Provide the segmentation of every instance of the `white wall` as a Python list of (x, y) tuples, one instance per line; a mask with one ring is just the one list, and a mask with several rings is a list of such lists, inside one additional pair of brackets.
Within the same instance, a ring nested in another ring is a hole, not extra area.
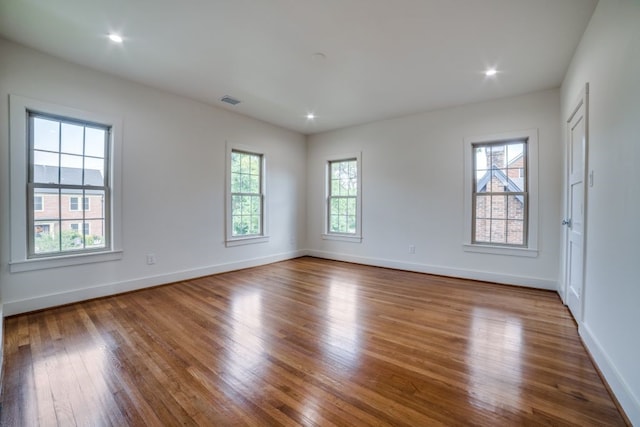
[[(561, 166), (560, 99), (558, 90), (551, 90), (521, 96), (387, 120), (311, 136), (308, 140), (308, 226), (307, 242), (312, 254), (325, 257), (426, 272), (556, 289), (559, 275), (559, 226), (561, 211)], [(463, 250), (463, 138), (537, 128), (539, 132), (539, 255), (535, 258), (470, 253)], [(353, 153), (362, 151), (362, 213), (362, 243), (322, 240), (324, 199), (324, 163), (327, 156)], [(415, 254), (409, 254), (409, 245), (415, 245)]]
[[(0, 281), (5, 315), (182, 279), (296, 256), (303, 247), (306, 222), (305, 170), (306, 152), (305, 136), (229, 112), (60, 60), (0, 39), (0, 200)], [(123, 118), (123, 259), (119, 261), (19, 273), (9, 273), (9, 216), (8, 97), (10, 93), (78, 109)], [(267, 155), (267, 190), (270, 242), (229, 248), (224, 245), (225, 140), (262, 149)], [(157, 265), (146, 266), (146, 253), (156, 253)]]
[(589, 169), (594, 172), (594, 186), (588, 189), (586, 269), (584, 299), (585, 309), (580, 331), (587, 345), (634, 425), (640, 425), (640, 278), (638, 266), (640, 261), (640, 14), (640, 3), (636, 0), (608, 0), (600, 1), (573, 59), (562, 86), (562, 118), (567, 119), (580, 91), (586, 82), (590, 83), (589, 102)]

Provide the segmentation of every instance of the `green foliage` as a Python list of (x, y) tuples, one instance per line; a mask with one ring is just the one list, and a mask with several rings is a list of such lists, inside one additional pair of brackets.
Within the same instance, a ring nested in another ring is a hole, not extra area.
[(83, 243), (83, 235), (74, 230), (63, 230), (60, 236), (55, 233), (46, 233), (36, 234), (35, 239), (35, 253), (46, 253), (72, 251), (77, 250), (81, 250), (85, 248), (100, 247), (104, 247), (104, 239), (100, 236), (86, 235)]

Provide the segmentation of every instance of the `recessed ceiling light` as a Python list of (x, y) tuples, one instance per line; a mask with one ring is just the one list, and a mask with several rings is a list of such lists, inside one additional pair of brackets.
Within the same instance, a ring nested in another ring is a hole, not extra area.
[(486, 70), (485, 73), (486, 76), (489, 77), (495, 76), (497, 74), (497, 70), (494, 68), (490, 68)]
[(114, 33), (110, 33), (108, 36), (110, 40), (116, 43), (121, 43), (123, 42), (123, 38), (119, 35)]
[(315, 119), (315, 114), (311, 113), (308, 113), (307, 116), (306, 116), (308, 120), (312, 120)]

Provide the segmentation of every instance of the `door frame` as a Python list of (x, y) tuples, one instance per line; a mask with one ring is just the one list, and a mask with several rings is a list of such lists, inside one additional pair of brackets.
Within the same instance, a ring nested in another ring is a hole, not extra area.
[[(564, 191), (565, 203), (563, 216), (566, 220), (570, 213), (570, 174), (571, 148), (570, 144), (571, 132), (571, 122), (577, 112), (584, 104), (584, 124), (585, 128), (584, 135), (585, 140), (583, 158), (583, 200), (584, 208), (583, 213), (582, 272), (582, 288), (580, 298), (580, 318), (574, 318), (576, 322), (580, 325), (584, 317), (586, 293), (587, 240), (588, 196), (588, 188), (593, 184), (589, 177), (589, 83), (587, 82), (579, 94), (578, 98), (572, 105), (574, 106), (565, 123), (565, 159), (564, 166), (565, 170), (564, 183)], [(569, 245), (569, 227), (565, 227), (564, 231), (563, 250), (563, 283), (561, 295), (564, 304), (568, 305), (569, 289), (570, 284), (568, 279), (569, 271), (568, 267), (570, 260), (568, 255)], [(575, 313), (571, 313), (573, 317)]]

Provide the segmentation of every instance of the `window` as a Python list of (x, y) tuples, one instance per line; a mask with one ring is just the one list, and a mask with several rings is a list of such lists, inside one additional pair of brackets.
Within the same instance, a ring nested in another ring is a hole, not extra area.
[(477, 138), (465, 139), (465, 250), (510, 255), (537, 256), (537, 130), (531, 130)]
[(43, 211), (44, 209), (44, 200), (43, 196), (34, 195), (34, 211)]
[[(70, 197), (70, 201), (69, 208), (70, 211), (80, 211), (80, 198), (78, 197)], [(89, 200), (90, 200), (87, 196), (81, 199), (83, 199), (83, 206), (82, 210), (86, 211), (90, 210), (89, 207)]]
[(472, 238), (472, 243), (522, 246), (526, 246), (527, 228), (526, 219), (528, 207), (527, 199), (526, 162), (527, 140), (517, 140), (516, 141), (473, 144), (473, 196), (472, 225), (473, 229)]
[(27, 230), (23, 233), (13, 233), (11, 237), (10, 272), (16, 272), (121, 259), (122, 253), (119, 247), (121, 232), (121, 179), (120, 120), (100, 114), (96, 114), (22, 97), (10, 95), (10, 187), (11, 195), (10, 218), (12, 230)]
[[(111, 130), (109, 126), (28, 111), (29, 158), (29, 176), (27, 188), (35, 200), (38, 194), (46, 193), (56, 208), (46, 212), (38, 212), (35, 208), (28, 213), (29, 230), (35, 230), (38, 225), (44, 221), (54, 224), (55, 232), (44, 235), (36, 233), (29, 233), (29, 257), (56, 255), (69, 252), (104, 249), (108, 243), (106, 226), (109, 222), (108, 213), (108, 159), (110, 135)], [(77, 219), (88, 220), (102, 224), (96, 231), (96, 236), (84, 232), (78, 237), (78, 224), (72, 221)], [(103, 208), (89, 211), (91, 197)]]
[(361, 191), (360, 182), (360, 154), (341, 158), (328, 160), (326, 168), (327, 189), (326, 202), (326, 233), (323, 237), (344, 240), (361, 241), (361, 210), (360, 195)]
[(264, 183), (265, 165), (265, 155), (247, 147), (228, 147), (228, 158), (229, 164), (227, 206), (227, 242), (228, 246), (266, 241), (265, 200), (265, 187)]

